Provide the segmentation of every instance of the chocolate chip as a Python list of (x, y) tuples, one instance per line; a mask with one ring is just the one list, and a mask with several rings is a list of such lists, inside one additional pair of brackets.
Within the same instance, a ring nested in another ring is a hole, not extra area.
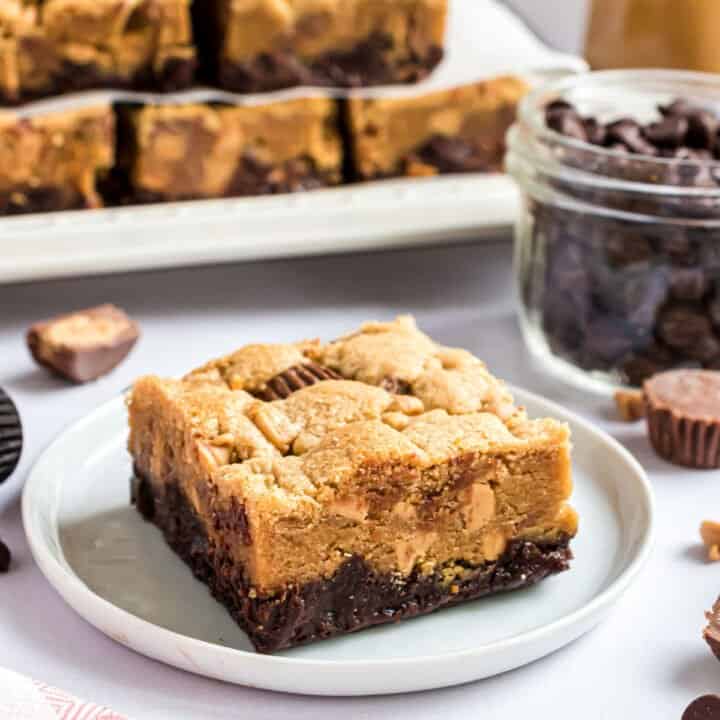
[(688, 116), (687, 144), (692, 147), (710, 150), (713, 148), (719, 124), (717, 118), (709, 112), (702, 110), (698, 110)]
[(628, 384), (635, 386), (640, 386), (645, 379), (671, 366), (672, 362), (672, 356), (668, 352), (664, 361), (654, 356), (651, 350), (639, 354), (633, 353), (626, 356), (620, 364), (625, 379)]
[(707, 305), (708, 314), (712, 322), (716, 327), (720, 328), (720, 296), (715, 296)]
[(11, 554), (9, 549), (5, 543), (0, 539), (0, 573), (7, 573), (9, 570), (11, 562)]
[(649, 238), (643, 234), (635, 233), (626, 226), (608, 229), (602, 233), (603, 244), (607, 260), (612, 266), (621, 267), (647, 261), (652, 255), (652, 248)]
[(657, 149), (644, 138), (641, 125), (636, 121), (628, 118), (624, 118), (611, 123), (607, 127), (607, 141), (611, 143), (619, 143), (626, 148), (638, 154), (653, 155), (657, 155)]
[(597, 119), (591, 117), (583, 119), (583, 124), (588, 142), (597, 145), (605, 145), (607, 138), (607, 133), (604, 125), (600, 123)]
[(665, 148), (676, 148), (683, 144), (689, 125), (688, 120), (684, 117), (670, 115), (665, 117), (661, 120), (647, 126), (644, 130), (645, 138), (654, 145)]
[(704, 295), (708, 288), (708, 282), (702, 267), (673, 267), (670, 271), (670, 292), (673, 297), (679, 300), (700, 300)]
[(681, 720), (720, 720), (720, 696), (716, 695), (705, 695), (696, 699), (687, 707), (682, 716)]
[(697, 342), (685, 349), (685, 355), (703, 365), (715, 364), (720, 358), (720, 342), (714, 334), (707, 334), (699, 338)]
[(699, 110), (699, 106), (686, 99), (677, 99), (668, 105), (664, 106), (659, 106), (658, 109), (662, 115), (667, 116), (679, 115), (684, 116), (691, 114)]
[(611, 365), (633, 350), (634, 344), (632, 336), (627, 332), (618, 318), (610, 317), (597, 317), (588, 324), (585, 345), (586, 352), (602, 363)]
[(574, 109), (570, 108), (557, 109), (547, 111), (546, 119), (547, 124), (550, 128), (563, 135), (587, 142), (588, 138), (583, 120)]
[(478, 147), (468, 141), (461, 138), (448, 136), (440, 134), (436, 134), (415, 152), (422, 163), (435, 167), (442, 173), (481, 171), (489, 169), (489, 159), (487, 153), (480, 152)]
[(698, 306), (687, 304), (677, 304), (664, 309), (659, 317), (658, 328), (659, 336), (669, 347), (686, 351), (712, 333), (712, 328), (709, 320)]

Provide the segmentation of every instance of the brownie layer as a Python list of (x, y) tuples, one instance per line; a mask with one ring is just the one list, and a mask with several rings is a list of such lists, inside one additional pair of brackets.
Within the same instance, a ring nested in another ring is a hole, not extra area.
[(387, 50), (392, 47), (390, 37), (376, 32), (351, 50), (330, 52), (307, 64), (296, 54), (290, 51), (263, 53), (246, 62), (223, 60), (218, 69), (218, 82), (221, 87), (238, 92), (258, 92), (276, 90), (300, 85), (344, 87), (348, 88), (399, 83), (413, 83), (424, 79), (443, 59), (443, 49), (439, 46), (432, 46), (425, 55), (413, 55), (396, 64), (387, 57)]
[[(496, 593), (530, 586), (550, 576), (567, 570), (572, 556), (567, 535), (552, 542), (537, 542), (521, 539), (511, 541), (502, 555), (495, 561), (476, 566), (465, 566), (465, 577), (446, 583), (440, 570), (427, 575), (416, 569), (406, 576), (389, 573), (377, 573), (358, 556), (349, 557), (331, 577), (288, 588), (278, 595), (263, 597), (251, 590), (244, 568), (236, 562), (226, 549), (209, 540), (205, 527), (182, 491), (175, 484), (168, 484), (163, 499), (153, 498), (152, 483), (142, 478), (136, 468), (133, 498), (140, 513), (161, 529), (169, 545), (189, 565), (196, 577), (208, 585), (213, 596), (225, 606), (259, 652), (267, 653), (379, 625), (427, 614), (441, 608)], [(239, 513), (236, 521), (241, 522), (244, 517)]]
[(92, 64), (77, 64), (64, 60), (48, 82), (39, 87), (23, 89), (17, 92), (4, 91), (0, 86), (0, 106), (15, 106), (43, 98), (92, 89), (126, 89), (142, 91), (173, 92), (189, 88), (193, 83), (197, 61), (193, 58), (170, 58), (162, 65), (156, 68), (145, 68), (129, 77), (116, 74), (107, 74), (100, 68)]
[(42, 187), (33, 187), (21, 185), (8, 192), (0, 192), (0, 215), (12, 215), (49, 212), (60, 210), (85, 209), (91, 206), (81, 194), (63, 187), (50, 186)]

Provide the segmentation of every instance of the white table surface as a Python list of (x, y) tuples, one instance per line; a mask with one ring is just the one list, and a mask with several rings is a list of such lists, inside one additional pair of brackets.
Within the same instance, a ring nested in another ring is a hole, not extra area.
[[(685, 705), (698, 694), (720, 690), (720, 667), (700, 639), (703, 613), (720, 590), (720, 566), (704, 563), (696, 528), (704, 517), (720, 518), (720, 472), (683, 472), (653, 457), (640, 427), (615, 422), (608, 402), (562, 386), (532, 366), (526, 355), (513, 314), (510, 244), (507, 239), (494, 243), (397, 252), (262, 263), (0, 287), (0, 383), (15, 397), (25, 422), (27, 441), (19, 472), (0, 490), (0, 534), (13, 549), (15, 563), (11, 573), (0, 577), (0, 664), (110, 706), (136, 720), (223, 718), (266, 719), (409, 718), (623, 718), (678, 719)], [(35, 568), (21, 529), (19, 499), (22, 481), (43, 447), (72, 421), (119, 392), (138, 375), (151, 370), (172, 375), (248, 341), (283, 341), (309, 335), (331, 338), (369, 318), (389, 318), (400, 312), (414, 312), (423, 328), (444, 343), (469, 347), (505, 378), (569, 406), (604, 427), (624, 443), (647, 468), (658, 495), (658, 540), (650, 564), (608, 621), (577, 643), (525, 668), (488, 680), (442, 691), (384, 698), (326, 699), (283, 695), (227, 685), (187, 674), (142, 657), (104, 637), (68, 608)], [(106, 300), (121, 305), (140, 321), (145, 335), (135, 352), (112, 376), (94, 384), (73, 388), (33, 367), (23, 343), (24, 331), (31, 322), (61, 310), (92, 305)]]

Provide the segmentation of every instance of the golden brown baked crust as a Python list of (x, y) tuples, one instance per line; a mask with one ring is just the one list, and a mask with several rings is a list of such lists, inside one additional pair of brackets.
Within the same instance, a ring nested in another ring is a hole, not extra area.
[(195, 60), (188, 0), (3, 0), (0, 10), (0, 98), (12, 103), (25, 99), (70, 90), (102, 85), (140, 86), (161, 89), (178, 89), (192, 82)]
[(333, 100), (321, 96), (257, 106), (217, 107), (201, 104), (174, 106), (147, 106), (130, 112), (131, 151), (120, 161), (125, 167), (132, 193), (142, 199), (179, 199), (217, 197), (298, 190), (341, 183), (342, 148), (337, 122), (337, 109)]
[[(316, 579), (331, 577), (349, 557), (362, 557), (367, 566), (381, 574), (442, 573), (450, 585), (469, 568), (497, 561), (513, 541), (552, 542), (575, 535), (578, 518), (566, 502), (572, 490), (568, 427), (552, 420), (530, 420), (514, 405), (508, 391), (471, 354), (438, 346), (405, 317), (390, 323), (369, 323), (356, 333), (326, 345), (316, 342), (282, 346), (250, 346), (194, 371), (182, 381), (145, 377), (136, 383), (129, 402), (131, 432), (129, 446), (139, 473), (151, 482), (157, 500), (178, 489), (203, 523), (210, 542), (224, 547), (243, 570), (253, 593), (267, 595)], [(309, 359), (332, 366), (345, 379), (317, 381), (271, 403), (257, 399), (270, 380)], [(212, 518), (241, 517), (233, 526), (213, 522)]]
[[(529, 88), (521, 78), (507, 76), (442, 91), (401, 98), (351, 98), (348, 102), (348, 119), (351, 131), (355, 173), (361, 178), (370, 178), (403, 175), (425, 176), (451, 171), (499, 170), (503, 161), (505, 135), (514, 118), (518, 102)], [(450, 140), (463, 151), (445, 151), (439, 139)]]
[(38, 210), (60, 210), (72, 208), (99, 207), (103, 204), (97, 189), (97, 180), (111, 169), (115, 155), (115, 122), (112, 110), (108, 105), (53, 113), (22, 120), (11, 112), (0, 112), (0, 214)]

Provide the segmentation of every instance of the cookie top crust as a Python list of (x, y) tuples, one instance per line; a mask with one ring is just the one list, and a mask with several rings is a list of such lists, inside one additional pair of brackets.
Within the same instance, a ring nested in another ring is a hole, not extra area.
[(424, 410), (442, 409), (451, 414), (490, 412), (510, 423), (524, 419), (524, 411), (516, 407), (505, 385), (491, 374), (483, 363), (466, 350), (440, 346), (419, 330), (411, 316), (401, 316), (393, 321), (366, 323), (357, 331), (325, 345), (317, 340), (285, 345), (250, 345), (191, 372), (185, 380), (225, 384), (232, 389), (241, 389), (261, 397), (266, 397), (266, 392), (276, 379), (299, 368), (312, 368), (306, 375), (315, 377), (295, 378), (293, 391), (331, 378), (318, 377), (319, 369), (332, 372), (332, 377), (349, 380), (384, 389), (392, 394), (410, 396), (420, 401)]

